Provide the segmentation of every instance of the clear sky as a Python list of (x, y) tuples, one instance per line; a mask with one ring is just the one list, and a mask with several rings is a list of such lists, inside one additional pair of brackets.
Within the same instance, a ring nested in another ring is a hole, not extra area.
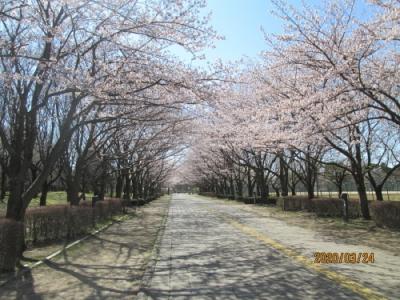
[[(255, 58), (261, 51), (266, 50), (266, 44), (261, 27), (268, 33), (280, 33), (283, 29), (281, 20), (272, 14), (273, 5), (270, 0), (208, 0), (207, 9), (212, 12), (211, 24), (217, 32), (226, 38), (222, 41), (216, 41), (216, 49), (209, 49), (204, 52), (206, 56), (206, 61), (212, 62), (220, 58), (224, 61), (237, 60), (244, 56)], [(302, 0), (287, 0), (288, 3), (296, 7), (301, 7)], [(312, 5), (321, 5), (323, 1), (315, 0), (304, 0), (305, 3)]]
[[(225, 61), (230, 60), (237, 60), (244, 56), (255, 57), (257, 54), (266, 49), (266, 45), (261, 27), (268, 33), (277, 33), (282, 31), (282, 25), (279, 19), (270, 13), (274, 6), (270, 0), (208, 0), (207, 9), (212, 12), (211, 24), (217, 32), (225, 37), (225, 40), (216, 42), (216, 48), (204, 51), (208, 61), (214, 61), (219, 58)], [(292, 0), (288, 2), (294, 5), (299, 5), (300, 0)]]
[(208, 0), (208, 8), (212, 13), (211, 23), (217, 32), (225, 37), (225, 40), (216, 42), (216, 48), (205, 51), (208, 60), (214, 60), (218, 58), (225, 60), (235, 60), (244, 55), (252, 57), (256, 56), (259, 52), (265, 49), (265, 43), (263, 34), (261, 30), (261, 26), (269, 32), (279, 31), (281, 26), (278, 19), (270, 14), (272, 4), (267, 0)]

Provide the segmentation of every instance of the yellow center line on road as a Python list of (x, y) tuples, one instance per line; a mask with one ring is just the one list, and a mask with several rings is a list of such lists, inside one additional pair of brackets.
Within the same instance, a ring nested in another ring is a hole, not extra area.
[(323, 275), (329, 279), (357, 294), (369, 300), (386, 299), (384, 296), (373, 290), (364, 286), (358, 282), (355, 281), (349, 277), (323, 267), (314, 263), (314, 260), (302, 255), (280, 243), (270, 238), (253, 227), (241, 223), (230, 217), (226, 216), (226, 215), (209, 208), (204, 205), (205, 210), (220, 216), (226, 222), (247, 235), (252, 237), (274, 249), (280, 252), (299, 263), (308, 269)]

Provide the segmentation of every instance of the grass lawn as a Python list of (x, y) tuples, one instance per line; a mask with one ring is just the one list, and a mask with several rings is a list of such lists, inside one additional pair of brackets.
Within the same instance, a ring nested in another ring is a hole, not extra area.
[[(65, 191), (53, 191), (48, 193), (47, 198), (47, 205), (54, 205), (67, 204), (67, 195)], [(33, 198), (29, 206), (30, 207), (35, 207), (39, 206), (40, 200), (40, 193), (39, 196), (35, 198)], [(0, 216), (5, 214), (7, 203), (6, 199), (4, 202), (0, 202)], [(93, 195), (93, 193), (86, 193), (86, 198), (89, 200)]]

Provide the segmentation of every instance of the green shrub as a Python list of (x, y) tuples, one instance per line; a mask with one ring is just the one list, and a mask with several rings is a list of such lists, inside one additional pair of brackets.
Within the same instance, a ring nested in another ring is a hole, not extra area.
[(374, 201), (371, 206), (371, 211), (373, 218), (375, 222), (378, 226), (384, 226), (395, 229), (400, 229), (400, 201)]

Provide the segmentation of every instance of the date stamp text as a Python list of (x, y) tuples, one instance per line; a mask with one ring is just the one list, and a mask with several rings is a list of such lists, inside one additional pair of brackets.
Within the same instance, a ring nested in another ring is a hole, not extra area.
[(362, 264), (374, 263), (375, 261), (374, 252), (314, 252), (314, 263), (321, 264), (338, 264), (342, 263), (347, 264), (357, 264), (364, 263)]

